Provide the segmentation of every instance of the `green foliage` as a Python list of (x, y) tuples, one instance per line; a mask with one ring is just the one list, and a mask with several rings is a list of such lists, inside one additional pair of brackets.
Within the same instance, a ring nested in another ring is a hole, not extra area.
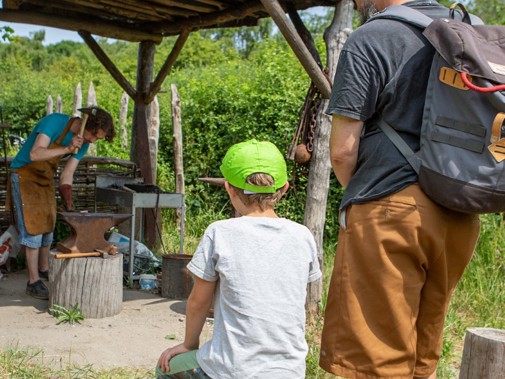
[(77, 303), (69, 309), (59, 305), (55, 304), (48, 310), (54, 317), (58, 319), (57, 325), (64, 323), (69, 323), (70, 325), (74, 325), (84, 319), (82, 312)]
[(1, 27), (0, 28), (0, 40), (7, 41), (12, 41), (13, 38), (12, 35), (14, 32), (14, 31), (11, 27), (7, 26), (3, 26)]
[(505, 25), (505, 1), (501, 0), (471, 0), (468, 5), (468, 10), (478, 16), (487, 24)]
[[(483, 20), (485, 24), (494, 25), (505, 25), (505, 2), (502, 0), (463, 0), (465, 1), (460, 1), (466, 8), (469, 12), (478, 16)], [(449, 6), (456, 2), (453, 0), (439, 0), (440, 3), (446, 6)]]

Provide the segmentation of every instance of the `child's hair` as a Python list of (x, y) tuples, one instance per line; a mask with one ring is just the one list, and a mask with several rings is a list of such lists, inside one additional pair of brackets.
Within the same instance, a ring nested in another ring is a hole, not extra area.
[[(275, 204), (280, 200), (283, 195), (283, 187), (279, 189), (273, 193), (252, 193), (250, 194), (244, 193), (244, 190), (239, 188), (232, 185), (236, 190), (241, 201), (247, 206), (258, 205), (262, 211), (270, 208), (274, 208)], [(257, 186), (270, 186), (274, 185), (274, 180), (271, 175), (263, 173), (253, 173), (246, 178), (246, 183)]]

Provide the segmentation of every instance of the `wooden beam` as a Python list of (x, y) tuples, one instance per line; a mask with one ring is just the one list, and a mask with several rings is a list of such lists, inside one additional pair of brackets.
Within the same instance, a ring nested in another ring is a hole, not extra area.
[(254, 1), (248, 1), (239, 6), (235, 6), (233, 9), (227, 8), (225, 10), (206, 15), (201, 15), (196, 18), (190, 18), (182, 21), (170, 23), (164, 22), (154, 25), (152, 29), (153, 33), (161, 33), (165, 35), (171, 35), (178, 34), (184, 28), (191, 28), (192, 30), (201, 29), (214, 25), (245, 18), (253, 13), (264, 10), (263, 5), (256, 0)]
[(299, 35), (291, 22), (290, 22), (283, 9), (277, 0), (261, 0), (261, 2), (276, 24), (283, 35), (286, 39), (308, 74), (325, 99), (329, 98), (331, 93), (331, 88), (329, 83), (325, 76)]
[(128, 18), (137, 21), (147, 21), (152, 20), (152, 12), (146, 15), (140, 13), (141, 7), (127, 9), (123, 6), (117, 7), (114, 3), (107, 7), (102, 4), (88, 1), (89, 0), (72, 0), (72, 5), (70, 10), (68, 1), (53, 0), (48, 4), (47, 0), (30, 0), (30, 9), (21, 8), (21, 11), (32, 11), (45, 14), (51, 14), (76, 18), (84, 18), (86, 19), (95, 18), (112, 21), (123, 18)]
[(148, 40), (152, 41), (158, 44), (162, 41), (163, 36), (161, 34), (148, 32), (135, 28), (134, 26), (128, 27), (111, 22), (103, 22), (103, 20), (82, 19), (78, 19), (70, 17), (63, 17), (55, 15), (44, 14), (36, 12), (15, 11), (11, 10), (0, 9), (0, 20), (8, 22), (23, 23), (57, 28), (74, 31), (84, 30), (92, 34), (115, 39), (137, 42)]
[(188, 37), (190, 33), (189, 29), (183, 29), (171, 51), (152, 84), (151, 84), (147, 95), (145, 101), (148, 105), (152, 101), (159, 91), (163, 82), (173, 66)]
[(320, 68), (323, 68), (322, 62), (319, 53), (317, 49), (313, 38), (310, 32), (306, 27), (293, 4), (288, 2), (287, 7), (289, 16), (296, 30), (307, 47), (309, 51), (313, 57)]
[(157, 5), (151, 1), (151, 2), (140, 1), (130, 0), (107, 0), (112, 4), (114, 8), (119, 7), (127, 6), (133, 8), (131, 9), (140, 8), (146, 10), (150, 9), (153, 16), (158, 15), (159, 18), (166, 19), (168, 15), (172, 16), (193, 17), (199, 15), (196, 12), (179, 8), (167, 6), (163, 6)]
[(210, 13), (215, 11), (221, 9), (220, 7), (216, 7), (215, 5), (207, 4), (205, 2), (197, 1), (183, 1), (161, 0), (153, 0), (152, 3), (159, 4), (165, 6), (174, 6), (180, 8), (186, 9), (197, 12), (204, 13)]
[(88, 46), (97, 58), (107, 70), (116, 81), (130, 97), (135, 101), (137, 97), (137, 91), (133, 87), (114, 64), (94, 39), (90, 33), (82, 30), (78, 32)]

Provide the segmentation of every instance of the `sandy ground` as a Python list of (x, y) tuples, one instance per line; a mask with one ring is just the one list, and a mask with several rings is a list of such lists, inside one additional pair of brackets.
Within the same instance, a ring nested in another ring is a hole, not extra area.
[[(185, 301), (167, 299), (145, 291), (124, 289), (123, 308), (119, 315), (100, 319), (87, 319), (74, 326), (64, 323), (56, 325), (57, 319), (48, 313), (48, 301), (35, 299), (25, 294), (26, 284), (26, 271), (5, 274), (0, 281), (0, 347), (17, 346), (44, 350), (42, 356), (44, 364), (67, 368), (68, 364), (81, 366), (90, 364), (95, 368), (136, 367), (154, 368), (161, 351), (183, 341), (184, 335), (185, 315)], [(202, 334), (202, 342), (211, 337), (212, 321), (209, 318)]]

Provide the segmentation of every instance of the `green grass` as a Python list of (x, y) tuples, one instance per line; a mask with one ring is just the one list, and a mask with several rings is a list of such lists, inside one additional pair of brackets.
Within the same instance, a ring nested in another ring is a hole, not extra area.
[[(42, 350), (27, 349), (16, 346), (10, 346), (3, 349), (0, 353), (0, 379), (82, 379), (141, 379), (153, 377), (153, 370), (138, 369), (132, 368), (118, 368), (107, 370), (95, 370), (90, 364), (83, 367), (78, 367), (61, 362), (55, 365), (54, 362), (49, 362), (45, 358)], [(60, 366), (56, 368), (53, 366)]]
[[(476, 252), (456, 290), (450, 305), (444, 332), (443, 351), (437, 373), (439, 379), (450, 379), (457, 378), (461, 360), (465, 330), (471, 327), (486, 327), (500, 329), (505, 329), (505, 249), (505, 223), (501, 215), (486, 215), (481, 217), (481, 234)], [(27, 350), (14, 346), (3, 349), (0, 353), (0, 379), (61, 378), (134, 379), (152, 378), (153, 370), (127, 368), (119, 368), (111, 370), (96, 370), (91, 366), (75, 367), (60, 361), (60, 368), (56, 369), (44, 359), (43, 350)], [(333, 242), (329, 242), (325, 248), (323, 293), (321, 314), (310, 321), (307, 330), (307, 338), (309, 345), (309, 353), (307, 359), (307, 379), (328, 379), (336, 377), (326, 373), (318, 367), (319, 353), (319, 342), (322, 326), (322, 317), (325, 304), (328, 285), (333, 265), (335, 247)], [(188, 225), (185, 241), (185, 253), (192, 254), (205, 227), (213, 221), (227, 216), (222, 213), (194, 218)], [(178, 244), (178, 233), (174, 230), (164, 235), (165, 244)], [(164, 225), (166, 231), (168, 226)]]

